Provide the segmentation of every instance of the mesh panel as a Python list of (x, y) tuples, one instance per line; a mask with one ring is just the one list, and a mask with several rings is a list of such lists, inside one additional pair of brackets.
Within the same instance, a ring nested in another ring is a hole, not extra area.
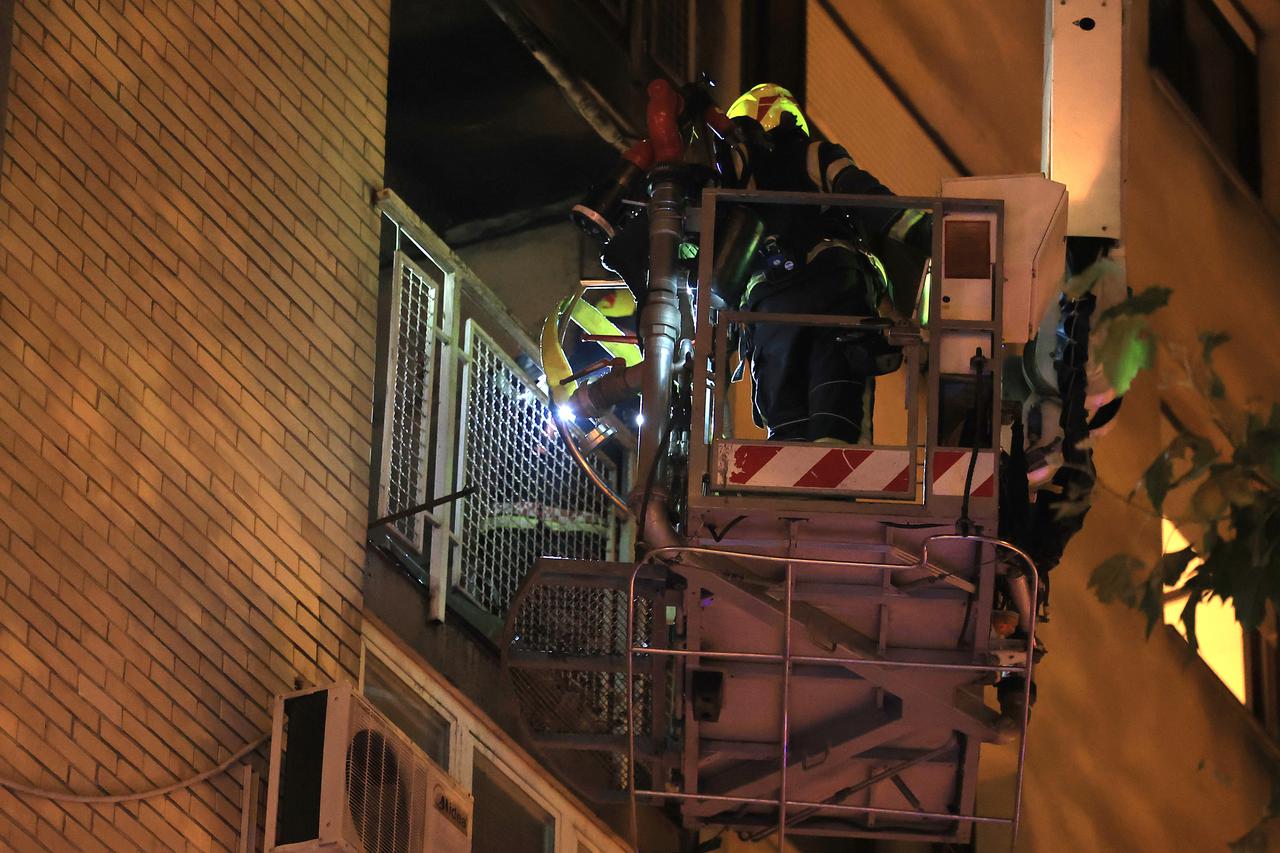
[[(425, 500), (428, 474), (427, 453), (430, 429), (433, 380), (437, 290), (435, 284), (404, 258), (399, 257), (399, 314), (396, 320), (395, 358), (390, 431), (390, 459), (385, 512), (389, 514), (421, 504)], [(423, 516), (419, 514), (396, 521), (394, 526), (421, 550), (423, 544)]]
[[(608, 499), (594, 487), (565, 451), (544, 395), (526, 381), (516, 367), (477, 326), (467, 321), (466, 347), (469, 358), (464, 387), (465, 432), (462, 482), (477, 490), (462, 501), (460, 532), (463, 542), (455, 583), (489, 613), (503, 614), (521, 581), (541, 555), (604, 561), (613, 557), (616, 526)], [(608, 460), (597, 459), (594, 463), (606, 481), (616, 486), (617, 470)]]
[[(628, 781), (625, 746), (627, 703), (625, 672), (572, 669), (514, 669), (509, 670), (519, 707), (529, 730), (535, 734), (580, 734), (617, 736), (617, 749), (574, 750), (567, 774), (590, 796), (593, 789), (624, 790)], [(626, 592), (598, 587), (538, 586), (530, 589), (514, 616), (513, 650), (556, 656), (620, 658), (626, 654)], [(634, 686), (635, 720), (639, 737), (652, 733), (651, 675), (645, 671), (646, 664), (637, 656)], [(635, 629), (636, 644), (647, 642), (653, 611), (652, 602), (643, 598), (636, 598)]]
[(370, 713), (359, 698), (352, 697), (345, 775), (344, 838), (357, 842), (362, 853), (424, 853), (425, 819), (427, 804), (427, 767), (406, 738), (386, 722)]

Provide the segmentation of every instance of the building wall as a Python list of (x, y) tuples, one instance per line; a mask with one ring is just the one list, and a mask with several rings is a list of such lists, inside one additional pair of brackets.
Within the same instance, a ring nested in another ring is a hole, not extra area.
[[(1271, 795), (1271, 743), (1258, 733), (1239, 704), (1169, 628), (1145, 640), (1143, 618), (1119, 605), (1101, 605), (1085, 584), (1093, 566), (1122, 548), (1154, 558), (1159, 546), (1159, 521), (1123, 500), (1162, 443), (1158, 400), (1175, 392), (1176, 372), (1167, 361), (1163, 370), (1139, 379), (1114, 430), (1098, 442), (1096, 459), (1102, 483), (1087, 523), (1052, 576), (1052, 621), (1041, 632), (1049, 650), (1038, 678), (1039, 698), (1031, 725), (1020, 850), (1222, 850), (1261, 819)], [(1174, 288), (1171, 306), (1156, 320), (1159, 334), (1194, 348), (1197, 331), (1223, 328), (1234, 336), (1218, 359), (1232, 397), (1275, 399), (1280, 382), (1280, 341), (1270, 321), (1280, 309), (1274, 271), (1280, 263), (1280, 229), (1263, 204), (1233, 180), (1147, 66), (1147, 2), (1127, 3), (1128, 166), (1125, 217), (1128, 274), (1134, 288), (1160, 283)], [(811, 22), (825, 13), (813, 6), (833, 6), (973, 174), (1037, 172), (1043, 37), (1042, 4), (991, 4), (973, 0), (924, 0), (908, 5), (844, 0), (810, 5)], [(922, 132), (900, 116), (860, 113), (850, 103), (839, 114), (845, 123), (886, 121), (905, 142), (889, 152), (852, 150), (856, 158), (891, 184), (923, 182), (918, 165), (937, 157)], [(990, 748), (985, 755), (984, 809), (995, 814), (1007, 810), (1013, 757)], [(1274, 28), (1261, 34), (1262, 68), (1274, 68)], [(1264, 162), (1269, 168), (1280, 156), (1275, 135), (1264, 137)], [(1274, 92), (1275, 78), (1264, 80), (1264, 91)], [(1264, 112), (1280, 102), (1263, 97)], [(984, 829), (982, 843), (999, 847)]]
[[(17, 0), (0, 180), (0, 613), (0, 775), (47, 789), (113, 793), (161, 786), (213, 766), (268, 729), (271, 696), (294, 685), (354, 675), (357, 665), (374, 347), (378, 221), (369, 200), (382, 175), (389, 3), (285, 0), (271, 3)], [(225, 775), (188, 792), (125, 807), (58, 805), (0, 790), (0, 848), (23, 850), (229, 849), (238, 842), (241, 794), (237, 777)]]

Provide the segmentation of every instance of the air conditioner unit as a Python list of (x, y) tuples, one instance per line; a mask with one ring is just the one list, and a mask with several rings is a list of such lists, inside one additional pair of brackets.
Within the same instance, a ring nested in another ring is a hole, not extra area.
[(349, 684), (341, 684), (281, 695), (275, 702), (270, 760), (264, 853), (471, 853), (472, 798)]

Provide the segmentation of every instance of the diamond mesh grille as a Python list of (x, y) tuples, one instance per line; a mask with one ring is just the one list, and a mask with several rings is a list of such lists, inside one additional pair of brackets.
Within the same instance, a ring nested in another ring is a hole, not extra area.
[[(627, 730), (627, 688), (625, 671), (599, 671), (591, 669), (524, 669), (513, 667), (510, 671), (518, 703), (528, 729), (535, 734), (572, 734), (616, 736), (614, 743), (597, 750), (575, 750), (568, 775), (589, 795), (596, 789), (617, 790), (626, 788), (628, 781), (625, 741)], [(626, 593), (612, 588), (557, 586), (536, 586), (528, 591), (514, 617), (513, 650), (557, 656), (626, 660)], [(634, 674), (635, 723), (638, 737), (652, 732), (652, 677), (638, 657)], [(646, 598), (636, 598), (635, 629), (636, 645), (648, 642), (654, 605)]]
[[(616, 545), (616, 524), (607, 498), (595, 488), (564, 450), (544, 394), (528, 382), (518, 369), (480, 328), (468, 320), (466, 335), (467, 366), (464, 387), (463, 483), (476, 490), (462, 501), (460, 532), (463, 542), (455, 583), (478, 604), (495, 615), (503, 615), (521, 581), (541, 555), (605, 561), (613, 556)], [(605, 481), (617, 486), (617, 469), (606, 459), (593, 461)], [(582, 617), (580, 613), (567, 617), (571, 622)]]
[[(428, 474), (428, 439), (431, 429), (437, 290), (436, 285), (401, 255), (398, 260), (399, 309), (395, 327), (394, 380), (391, 392), (390, 457), (385, 513), (390, 514), (421, 504), (425, 500)], [(418, 514), (394, 522), (395, 527), (419, 549), (423, 547), (424, 517)]]
[(345, 766), (345, 782), (344, 837), (365, 853), (424, 853), (427, 800), (427, 766), (411, 744), (398, 730), (370, 712), (358, 697), (352, 696)]

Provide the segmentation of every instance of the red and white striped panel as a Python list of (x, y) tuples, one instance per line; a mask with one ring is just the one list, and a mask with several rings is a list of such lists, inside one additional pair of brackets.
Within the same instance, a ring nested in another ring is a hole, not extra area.
[(740, 443), (729, 441), (717, 444), (717, 487), (829, 490), (851, 492), (909, 494), (911, 451), (902, 449), (781, 443)]
[[(942, 496), (963, 496), (972, 450), (936, 450), (933, 455), (930, 471), (932, 494)], [(980, 452), (977, 455), (970, 493), (971, 497), (990, 498), (994, 496), (995, 457), (992, 451)]]

